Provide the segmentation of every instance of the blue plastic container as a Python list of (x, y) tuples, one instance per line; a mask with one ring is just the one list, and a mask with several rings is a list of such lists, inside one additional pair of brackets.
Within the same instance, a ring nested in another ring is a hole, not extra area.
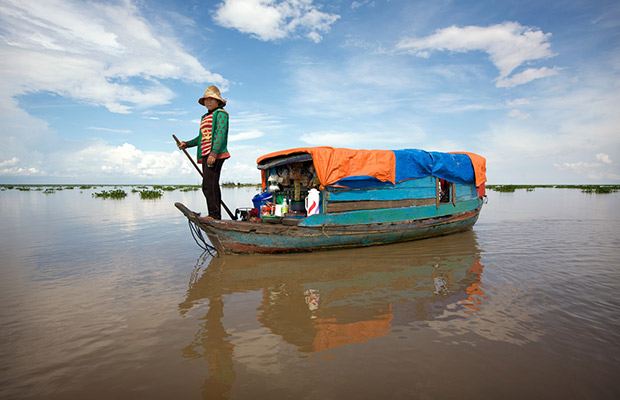
[(256, 195), (252, 198), (252, 200), (254, 207), (260, 211), (261, 210), (261, 206), (265, 205), (266, 202), (269, 201), (273, 202), (273, 193), (267, 192), (263, 192)]

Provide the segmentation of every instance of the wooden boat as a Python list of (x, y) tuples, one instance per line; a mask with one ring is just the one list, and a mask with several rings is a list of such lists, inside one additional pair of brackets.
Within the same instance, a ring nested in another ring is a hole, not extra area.
[(325, 147), (312, 147), (286, 150), (268, 154), (257, 159), (258, 168), (262, 173), (263, 191), (272, 190), (275, 199), (289, 197), (297, 204), (308, 195), (310, 188), (317, 187), (320, 192), (318, 214), (308, 215), (298, 209), (281, 217), (266, 215), (259, 220), (249, 221), (214, 220), (202, 217), (180, 203), (174, 204), (191, 222), (205, 233), (213, 246), (221, 253), (275, 253), (309, 251), (377, 245), (445, 235), (470, 229), (476, 222), (483, 204), (486, 167), (484, 158), (471, 153), (443, 153), (418, 150), (356, 150)]

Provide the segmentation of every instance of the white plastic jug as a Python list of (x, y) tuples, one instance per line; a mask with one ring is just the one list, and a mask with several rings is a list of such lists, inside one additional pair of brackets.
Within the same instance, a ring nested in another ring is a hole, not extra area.
[(271, 174), (268, 179), (268, 191), (271, 192), (275, 192), (279, 190), (280, 190), (280, 186), (278, 182), (278, 178), (276, 174)]
[(318, 214), (319, 212), (320, 192), (315, 189), (310, 189), (307, 196), (305, 200), (305, 205), (306, 211), (308, 216)]

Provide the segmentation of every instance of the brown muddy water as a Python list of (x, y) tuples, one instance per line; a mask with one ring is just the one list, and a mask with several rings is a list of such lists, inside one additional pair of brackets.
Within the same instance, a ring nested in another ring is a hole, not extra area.
[[(381, 247), (296, 255), (212, 257), (201, 252), (192, 239), (186, 220), (173, 205), (178, 200), (196, 210), (205, 209), (201, 192), (166, 192), (160, 200), (142, 200), (133, 192), (122, 200), (92, 198), (94, 190), (72, 189), (49, 194), (11, 190), (0, 191), (0, 399), (173, 399), (458, 399), (620, 399), (620, 193), (592, 195), (573, 189), (537, 189), (533, 192), (489, 193), (489, 200), (473, 230), (449, 236)], [(224, 199), (231, 208), (249, 206), (255, 189), (224, 189)]]

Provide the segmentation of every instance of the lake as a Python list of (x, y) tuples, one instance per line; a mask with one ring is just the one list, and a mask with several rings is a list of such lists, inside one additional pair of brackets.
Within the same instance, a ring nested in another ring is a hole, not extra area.
[[(141, 200), (135, 192), (120, 200), (93, 198), (101, 189), (76, 189), (53, 192), (6, 190), (0, 191), (0, 304), (0, 399), (182, 398), (187, 399), (447, 399), (518, 399), (535, 398), (620, 399), (620, 194), (587, 194), (575, 189), (541, 189), (503, 193), (490, 191), (479, 220), (471, 231), (448, 236), (386, 246), (305, 254), (212, 257), (196, 246), (183, 215), (172, 205), (178, 201), (197, 211), (206, 212), (202, 192), (166, 191), (161, 199)], [(256, 188), (224, 188), (223, 199), (231, 209), (250, 206)]]

